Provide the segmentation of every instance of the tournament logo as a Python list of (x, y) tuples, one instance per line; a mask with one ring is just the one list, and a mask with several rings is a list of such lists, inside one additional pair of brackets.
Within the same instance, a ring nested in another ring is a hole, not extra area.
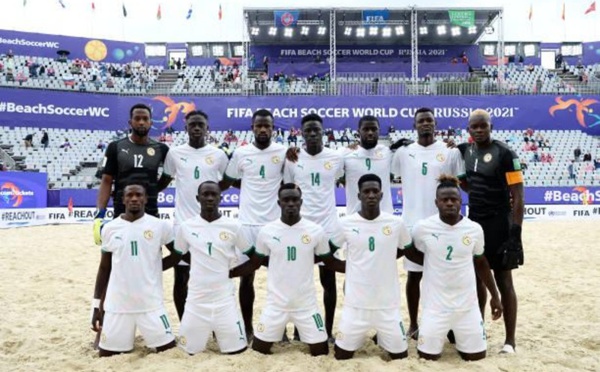
[(263, 333), (265, 328), (264, 324), (260, 323), (258, 323), (257, 326), (257, 331), (262, 333), (262, 331)]
[(205, 159), (206, 164), (211, 165), (215, 164), (214, 163), (214, 160), (212, 156), (207, 156)]
[(578, 192), (583, 195), (580, 199), (581, 199), (583, 205), (588, 205), (592, 203), (590, 202), (593, 202), (592, 196), (591, 196), (589, 191), (586, 187), (582, 186), (577, 187), (573, 188), (573, 190)]
[(23, 195), (25, 194), (18, 186), (11, 182), (4, 182), (0, 187), (0, 195), (4, 204), (10, 205), (12, 202), (12, 207), (18, 207), (22, 204), (23, 200)]
[(493, 157), (492, 158), (492, 154), (488, 153), (483, 157), (484, 162), (488, 163), (489, 162), (491, 161)]
[[(561, 95), (555, 98), (556, 104), (549, 108), (549, 114), (554, 117), (555, 112), (558, 111), (568, 110), (569, 112), (573, 112), (570, 108), (574, 105), (574, 111), (577, 121), (579, 125), (585, 128), (591, 128), (600, 124), (600, 115), (592, 113), (595, 111), (590, 106), (600, 102), (594, 99), (584, 99), (579, 96), (579, 100), (575, 99), (563, 100)], [(595, 120), (592, 124), (587, 125), (585, 115)]]
[(468, 236), (464, 236), (462, 239), (462, 243), (466, 246), (470, 245), (472, 241), (470, 237)]
[(155, 150), (152, 148), (148, 148), (147, 150), (147, 154), (150, 156), (154, 156), (155, 154)]
[(227, 241), (229, 238), (229, 234), (226, 232), (222, 232), (219, 234), (219, 238), (223, 241)]
[(327, 170), (331, 170), (332, 168), (332, 166), (331, 162), (328, 161), (324, 163), (324, 168)]
[(197, 108), (193, 102), (175, 102), (172, 98), (165, 96), (157, 96), (152, 99), (161, 102), (166, 106), (164, 110), (164, 115), (161, 120), (157, 121), (164, 124), (162, 129), (170, 128), (176, 121), (181, 112), (183, 118), (184, 116), (190, 112), (194, 111)]
[(438, 160), (440, 162), (444, 162), (445, 160), (445, 156), (441, 153), (440, 153), (436, 155), (436, 160)]
[(279, 156), (274, 156), (272, 157), (272, 161), (275, 165), (276, 164), (280, 163), (281, 160)]
[(294, 22), (295, 20), (294, 15), (288, 12), (287, 12), (282, 15), (281, 16), (281, 24), (285, 27), (291, 26)]
[(146, 230), (144, 233), (144, 238), (148, 240), (151, 240), (153, 237), (153, 232), (150, 230)]
[(392, 228), (389, 226), (384, 226), (382, 230), (383, 234), (387, 236), (391, 235), (392, 231)]
[(301, 239), (304, 244), (309, 244), (311, 241), (311, 239), (309, 235), (308, 234), (304, 234)]

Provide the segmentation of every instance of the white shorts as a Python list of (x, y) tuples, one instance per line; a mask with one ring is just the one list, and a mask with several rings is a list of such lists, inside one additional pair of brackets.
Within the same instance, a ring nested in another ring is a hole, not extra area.
[(286, 328), (287, 323), (292, 322), (298, 330), (301, 341), (308, 344), (315, 344), (327, 341), (327, 333), (325, 329), (322, 313), (316, 305), (312, 310), (302, 311), (285, 311), (279, 310), (267, 305), (262, 311), (259, 322), (255, 328), (255, 336), (259, 339), (266, 342), (277, 342), (281, 340)]
[(104, 316), (102, 330), (99, 347), (104, 350), (116, 352), (124, 352), (131, 351), (134, 346), (135, 332), (137, 327), (142, 335), (148, 347), (153, 348), (163, 346), (175, 340), (171, 328), (165, 308), (163, 307), (154, 311), (141, 313), (118, 313), (106, 312)]
[(412, 261), (405, 257), (404, 256), (403, 265), (403, 266), (406, 271), (413, 272), (423, 272), (423, 266), (416, 263)]
[[(261, 225), (242, 225), (239, 232), (243, 236), (247, 243), (248, 243), (255, 247), (256, 245), (257, 237), (260, 230), (263, 226)], [(236, 266), (242, 264), (247, 261), (249, 261), (249, 257), (243, 252), (238, 248), (236, 248), (237, 255), (237, 259)]]
[(385, 350), (391, 353), (396, 354), (404, 352), (408, 349), (408, 345), (404, 326), (400, 309), (367, 310), (344, 305), (342, 311), (341, 317), (335, 342), (337, 346), (346, 351), (355, 351), (363, 346), (367, 333), (371, 329), (375, 329), (377, 333), (378, 344)]
[(426, 354), (437, 355), (442, 353), (443, 348), (448, 332), (452, 329), (456, 340), (456, 349), (461, 352), (466, 353), (478, 353), (486, 350), (487, 346), (485, 329), (482, 317), (479, 309), (476, 304), (471, 310), (464, 311), (448, 312), (431, 311), (427, 309), (423, 309), (419, 330), (418, 350)]
[(222, 353), (229, 353), (238, 351), (244, 349), (247, 345), (244, 322), (236, 303), (235, 297), (231, 296), (223, 301), (217, 303), (207, 304), (191, 304), (187, 301), (183, 317), (181, 322), (179, 336), (179, 346), (185, 351), (190, 354), (195, 354), (204, 351), (208, 340), (212, 332), (215, 332), (216, 338)]

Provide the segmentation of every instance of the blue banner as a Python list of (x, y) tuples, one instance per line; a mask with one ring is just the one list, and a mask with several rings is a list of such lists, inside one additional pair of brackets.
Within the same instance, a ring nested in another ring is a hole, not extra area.
[[(600, 98), (596, 96), (412, 96), (302, 96), (298, 95), (276, 96), (237, 96), (215, 97), (183, 96), (147, 96), (141, 97), (46, 91), (45, 90), (5, 89), (0, 88), (0, 113), (4, 122), (13, 125), (44, 128), (50, 127), (57, 128), (116, 130), (128, 129), (129, 107), (140, 102), (150, 105), (153, 111), (153, 134), (157, 135), (169, 127), (183, 131), (185, 114), (196, 109), (201, 109), (209, 114), (211, 130), (247, 130), (253, 113), (258, 109), (265, 108), (272, 111), (276, 126), (286, 129), (299, 126), (302, 116), (315, 112), (323, 117), (325, 127), (340, 130), (346, 128), (356, 128), (359, 118), (364, 115), (373, 115), (379, 118), (383, 131), (392, 124), (397, 129), (413, 129), (413, 116), (419, 107), (431, 107), (441, 129), (449, 126), (465, 128), (470, 112), (478, 108), (486, 109), (490, 113), (495, 130), (522, 130), (526, 128), (537, 130), (581, 130), (592, 135), (600, 135)], [(343, 91), (342, 83), (339, 90)]]
[(363, 25), (385, 25), (389, 19), (389, 12), (386, 8), (385, 10), (363, 10), (362, 15)]
[(47, 173), (23, 172), (0, 172), (0, 209), (25, 209), (46, 208), (47, 204)]
[(300, 13), (299, 11), (295, 10), (283, 10), (281, 11), (274, 11), (274, 22), (276, 27), (294, 27), (297, 25)]

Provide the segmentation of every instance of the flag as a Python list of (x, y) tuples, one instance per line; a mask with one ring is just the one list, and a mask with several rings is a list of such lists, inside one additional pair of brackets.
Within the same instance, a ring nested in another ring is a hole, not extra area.
[(58, 0), (58, 2), (64, 10), (65, 7), (66, 9), (66, 6), (63, 1), (64, 0)]
[(222, 8), (221, 4), (219, 4), (218, 19), (221, 20), (222, 20)]
[(94, 12), (95, 10), (95, 4), (92, 0), (91, 7)]
[(584, 14), (586, 15), (592, 12), (596, 11), (596, 2), (594, 1), (587, 9)]
[(189, 19), (191, 18), (193, 9), (192, 8), (192, 4), (190, 4), (190, 7), (187, 13), (186, 19), (190, 20)]
[(126, 17), (127, 17), (127, 11), (124, 3), (123, 2), (122, 8), (123, 16)]
[(533, 8), (531, 3), (530, 5), (529, 14), (528, 18), (531, 22), (533, 14)]
[(562, 9), (561, 18), (564, 22), (565, 20), (565, 2), (563, 2)]
[(162, 15), (161, 12), (161, 6), (159, 3), (158, 7), (157, 14), (156, 16), (157, 20), (161, 20)]

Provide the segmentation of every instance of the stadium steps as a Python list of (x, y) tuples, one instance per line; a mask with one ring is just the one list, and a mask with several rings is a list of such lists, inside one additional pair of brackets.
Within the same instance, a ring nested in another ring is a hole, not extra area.
[(148, 94), (162, 94), (171, 90), (177, 82), (180, 72), (179, 70), (163, 70), (159, 75), (155, 81), (152, 87), (149, 91)]

